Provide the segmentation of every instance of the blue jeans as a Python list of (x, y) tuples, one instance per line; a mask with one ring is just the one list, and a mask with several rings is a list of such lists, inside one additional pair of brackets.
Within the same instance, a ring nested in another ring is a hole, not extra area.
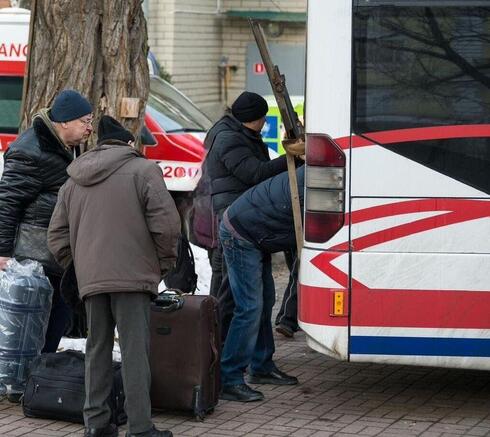
[(268, 373), (276, 368), (271, 358), (275, 351), (271, 320), (272, 310), (275, 300), (275, 289), (272, 275), (271, 260), (270, 254), (264, 253), (258, 249), (249, 241), (234, 237), (222, 221), (219, 235), (226, 261), (231, 289), (235, 304), (235, 308), (224, 346), (221, 362), (221, 376), (223, 385), (232, 385), (244, 383), (244, 372), (249, 365), (251, 374), (261, 374)]

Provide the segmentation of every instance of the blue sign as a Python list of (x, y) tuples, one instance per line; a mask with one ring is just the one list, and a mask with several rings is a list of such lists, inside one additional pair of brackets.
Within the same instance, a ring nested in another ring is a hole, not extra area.
[(264, 139), (273, 139), (277, 141), (278, 135), (278, 117), (276, 116), (268, 116), (270, 115), (266, 116), (266, 121), (263, 128), (261, 132)]

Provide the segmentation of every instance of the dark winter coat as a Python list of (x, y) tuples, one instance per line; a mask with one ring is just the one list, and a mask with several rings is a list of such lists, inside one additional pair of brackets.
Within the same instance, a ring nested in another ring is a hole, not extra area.
[(172, 198), (167, 190), (160, 167), (126, 144), (112, 140), (110, 144), (101, 145), (77, 158), (67, 169), (70, 177), (60, 191), (58, 201), (48, 230), (48, 246), (61, 266), (67, 268), (73, 258), (80, 297), (109, 292), (144, 292), (157, 294), (159, 282), (174, 265), (177, 255), (177, 241), (180, 234), (180, 218)]
[[(231, 224), (240, 235), (257, 246), (261, 250), (271, 253), (287, 250), (296, 247), (295, 232), (289, 182), (288, 172), (284, 172), (261, 183), (242, 194), (227, 210), (228, 218)], [(303, 211), (304, 199), (304, 166), (297, 168), (297, 177), (300, 205)]]
[(207, 148), (210, 150), (206, 159), (206, 163), (211, 182), (212, 203), (214, 212), (221, 215), (224, 210), (247, 189), (287, 169), (287, 164), (285, 155), (270, 161), (267, 147), (263, 141), (260, 133), (248, 129), (231, 115), (226, 115), (212, 127), (205, 140)]
[(4, 156), (4, 168), (0, 184), (0, 256), (12, 257), (18, 225), (22, 223), (47, 228), (57, 200), (58, 191), (68, 177), (66, 169), (73, 159), (73, 154), (71, 150), (65, 147), (55, 132), (47, 117), (36, 116), (33, 121), (33, 126), (25, 131), (11, 144)]

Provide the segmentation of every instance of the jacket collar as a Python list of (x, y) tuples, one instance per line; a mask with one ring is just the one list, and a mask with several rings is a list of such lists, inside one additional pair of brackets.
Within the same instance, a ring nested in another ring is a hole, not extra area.
[(224, 115), (221, 120), (225, 124), (230, 128), (245, 135), (255, 141), (263, 141), (260, 133), (252, 130), (246, 127), (237, 119), (230, 113)]
[(37, 138), (38, 138), (40, 149), (43, 151), (51, 153), (55, 153), (61, 156), (70, 162), (73, 160), (73, 151), (64, 144), (57, 134), (55, 129), (48, 115), (49, 109), (45, 108), (40, 110), (33, 118), (33, 128)]

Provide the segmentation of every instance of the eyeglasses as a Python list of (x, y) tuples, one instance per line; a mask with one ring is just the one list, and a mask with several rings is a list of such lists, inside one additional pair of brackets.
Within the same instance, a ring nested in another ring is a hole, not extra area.
[(85, 119), (81, 119), (80, 117), (79, 121), (83, 124), (88, 127), (88, 126), (92, 125), (93, 121), (94, 121), (93, 118)]

